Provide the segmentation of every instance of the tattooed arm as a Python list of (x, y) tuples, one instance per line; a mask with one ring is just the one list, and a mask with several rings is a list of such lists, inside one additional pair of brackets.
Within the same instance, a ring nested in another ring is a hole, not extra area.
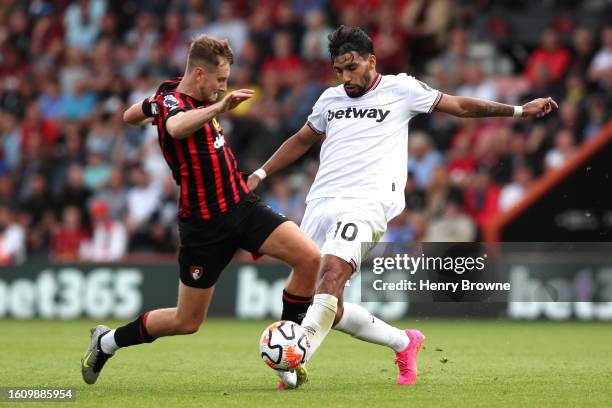
[[(510, 117), (514, 115), (514, 106), (486, 100), (466, 97), (456, 96), (444, 94), (435, 109), (458, 117), (468, 118), (491, 117)], [(539, 98), (522, 105), (522, 117), (541, 117), (546, 115), (559, 106), (551, 97), (546, 98)]]

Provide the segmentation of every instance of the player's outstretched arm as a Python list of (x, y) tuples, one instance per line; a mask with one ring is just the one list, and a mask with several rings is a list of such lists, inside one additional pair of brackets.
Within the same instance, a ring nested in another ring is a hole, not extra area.
[[(295, 161), (308, 151), (313, 144), (322, 139), (323, 135), (315, 132), (312, 129), (307, 123), (300, 130), (284, 142), (270, 158), (265, 163), (262, 168), (268, 176), (269, 175), (286, 167)], [(250, 190), (254, 190), (262, 180), (259, 175), (253, 173), (248, 177), (247, 185)]]
[(253, 90), (242, 89), (228, 93), (221, 101), (202, 109), (195, 109), (184, 112), (180, 112), (166, 120), (166, 128), (168, 132), (173, 138), (180, 139), (187, 137), (195, 131), (199, 129), (206, 123), (219, 114), (235, 108), (239, 104), (253, 96)]
[(123, 115), (123, 120), (128, 124), (134, 126), (140, 126), (151, 122), (153, 114), (151, 110), (151, 103), (150, 99), (147, 99), (142, 102), (136, 103), (126, 110)]
[(454, 116), (465, 118), (494, 117), (510, 117), (514, 116), (519, 117), (542, 117), (548, 114), (554, 109), (558, 108), (558, 105), (551, 97), (535, 99), (519, 107), (481, 99), (449, 95), (444, 94), (438, 104), (436, 110), (450, 114)]

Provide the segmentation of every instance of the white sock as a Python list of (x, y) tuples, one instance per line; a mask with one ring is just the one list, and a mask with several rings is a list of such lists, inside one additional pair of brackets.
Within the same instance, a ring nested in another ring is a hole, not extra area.
[(316, 294), (313, 299), (313, 303), (309, 308), (302, 324), (309, 334), (310, 348), (310, 358), (311, 358), (329, 332), (334, 321), (337, 310), (337, 303), (338, 299), (334, 296), (329, 294)]
[(355, 304), (344, 302), (344, 310), (342, 318), (336, 325), (334, 329), (347, 333), (354, 337), (367, 342), (391, 347), (395, 352), (399, 352), (405, 349), (409, 343), (409, 339), (405, 331), (399, 329), (392, 326), (370, 314), (364, 307)]
[(100, 339), (100, 346), (103, 353), (112, 355), (120, 347), (116, 344), (114, 335), (116, 330), (114, 329), (104, 335)]

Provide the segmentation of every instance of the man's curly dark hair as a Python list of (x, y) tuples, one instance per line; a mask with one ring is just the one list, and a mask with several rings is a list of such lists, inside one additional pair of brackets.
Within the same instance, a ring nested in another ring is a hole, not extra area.
[(372, 40), (365, 31), (358, 27), (348, 27), (341, 25), (340, 27), (328, 35), (329, 45), (329, 53), (332, 60), (341, 55), (355, 51), (361, 56), (365, 57), (370, 54), (374, 54), (374, 50)]

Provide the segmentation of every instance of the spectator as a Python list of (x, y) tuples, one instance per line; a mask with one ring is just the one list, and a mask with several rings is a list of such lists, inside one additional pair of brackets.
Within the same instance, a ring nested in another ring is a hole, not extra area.
[(425, 207), (426, 200), (425, 191), (417, 187), (415, 182), (414, 175), (411, 171), (409, 171), (405, 188), (405, 196), (406, 208), (410, 211), (422, 211)]
[(31, 138), (35, 138), (40, 136), (40, 142), (49, 145), (55, 144), (59, 137), (59, 133), (56, 125), (43, 117), (37, 104), (32, 103), (27, 106), (26, 116), (21, 127), (21, 148), (24, 149), (29, 146)]
[(112, 168), (107, 184), (102, 190), (98, 192), (94, 198), (95, 201), (103, 201), (108, 205), (110, 217), (115, 220), (124, 220), (127, 203), (127, 190), (124, 184), (123, 171), (118, 168)]
[(449, 47), (431, 62), (429, 70), (432, 73), (437, 72), (437, 76), (438, 80), (436, 86), (442, 89), (453, 89), (459, 84), (461, 67), (471, 60), (468, 48), (468, 33), (464, 27), (456, 27), (449, 33)]
[(425, 236), (425, 241), (430, 242), (471, 242), (476, 240), (477, 232), (476, 224), (464, 211), (459, 203), (454, 200), (450, 200), (446, 204), (443, 215), (439, 218), (435, 218), (428, 224)]
[(586, 77), (589, 67), (594, 55), (594, 45), (592, 32), (587, 27), (579, 27), (574, 32), (572, 37), (573, 43), (573, 54), (569, 68), (571, 72), (581, 77)]
[(74, 83), (72, 90), (62, 94), (61, 99), (61, 111), (66, 118), (74, 120), (79, 120), (86, 119), (93, 112), (96, 102), (96, 96), (94, 92), (89, 89), (85, 81), (79, 80)]
[(100, 29), (101, 21), (106, 9), (106, 0), (79, 0), (72, 3), (66, 11), (64, 21), (66, 33), (66, 40), (69, 46), (78, 48), (84, 50), (92, 48), (98, 36)]
[(181, 41), (181, 29), (183, 25), (183, 20), (181, 14), (176, 10), (172, 10), (164, 16), (164, 28), (161, 35), (160, 41), (162, 45), (163, 55), (170, 56), (174, 54)]
[(421, 243), (425, 241), (425, 236), (427, 228), (428, 220), (426, 216), (423, 212), (413, 212), (409, 217), (409, 222), (410, 234), (412, 237), (412, 242), (416, 244)]
[(587, 139), (597, 135), (604, 126), (606, 122), (610, 117), (609, 109), (602, 98), (597, 96), (591, 96), (587, 102), (587, 109), (589, 113), (588, 117), (588, 121), (585, 126), (584, 134)]
[(131, 172), (131, 179), (133, 186), (127, 191), (126, 200), (127, 205), (126, 224), (128, 231), (132, 234), (143, 231), (146, 227), (146, 223), (148, 222), (155, 211), (160, 197), (160, 191), (159, 187), (150, 181), (148, 174), (144, 171), (142, 167), (134, 167)]
[(292, 84), (286, 80), (291, 75), (292, 71), (299, 69), (302, 65), (302, 62), (298, 55), (295, 54), (293, 50), (293, 40), (290, 33), (286, 31), (279, 31), (273, 38), (273, 55), (263, 60), (262, 69), (264, 73), (273, 72), (280, 82), (284, 85), (290, 86)]
[(559, 43), (558, 35), (555, 30), (551, 28), (546, 28), (542, 34), (540, 47), (536, 48), (529, 57), (525, 71), (525, 75), (531, 82), (535, 82), (536, 78), (536, 70), (543, 67), (551, 80), (556, 82), (561, 80), (571, 60), (571, 56), (568, 50)]
[(430, 218), (437, 218), (442, 216), (445, 210), (447, 203), (452, 200), (461, 200), (461, 191), (455, 186), (451, 184), (447, 170), (444, 165), (439, 165), (433, 171), (431, 181), (426, 191), (426, 202), (425, 213)]
[(574, 135), (569, 129), (562, 129), (555, 135), (555, 141), (554, 148), (548, 151), (545, 158), (545, 165), (547, 170), (550, 170), (562, 167), (565, 162), (572, 156), (576, 149)]
[(8, 207), (0, 204), (0, 266), (6, 266), (23, 263), (26, 258), (26, 247), (25, 230), (21, 225), (15, 222), (13, 211)]
[(96, 191), (106, 184), (110, 176), (111, 166), (106, 160), (105, 162), (101, 152), (93, 151), (88, 155), (88, 163), (83, 172), (83, 183), (86, 189), (92, 191)]
[(485, 80), (484, 74), (479, 63), (475, 62), (471, 62), (463, 66), (463, 76), (465, 83), (457, 89), (457, 95), (468, 97), (479, 98), (489, 100), (498, 100), (498, 90), (493, 82)]
[(265, 202), (274, 210), (283, 214), (296, 223), (300, 221), (304, 208), (303, 199), (293, 192), (285, 178), (277, 177), (270, 180), (270, 192), (264, 198)]
[(303, 118), (309, 115), (314, 104), (324, 90), (317, 82), (311, 81), (308, 77), (308, 73), (305, 67), (299, 67), (289, 73), (288, 81), (293, 84), (289, 91), (285, 93), (282, 103), (283, 109), (283, 114), (285, 118), (283, 132), (286, 134), (292, 134), (298, 131), (304, 124)]
[(46, 175), (42, 173), (37, 173), (32, 176), (26, 197), (22, 202), (20, 207), (31, 217), (31, 221), (34, 225), (40, 223), (45, 213), (54, 210), (54, 205), (48, 186)]
[(413, 132), (410, 137), (409, 142), (409, 159), (408, 168), (414, 175), (416, 187), (424, 189), (429, 185), (434, 168), (442, 163), (442, 157), (440, 153), (432, 147), (430, 139), (428, 135), (422, 132)]
[(17, 209), (18, 205), (18, 197), (15, 191), (13, 180), (9, 175), (2, 175), (0, 178), (0, 206), (7, 207), (12, 210)]
[[(407, 51), (404, 45), (406, 42), (406, 32), (400, 28), (399, 22), (395, 15), (396, 9), (389, 7), (383, 7), (377, 9), (375, 13), (376, 27), (371, 34), (373, 44), (376, 51), (377, 63), (377, 68), (382, 72), (401, 72), (407, 61), (406, 55)], [(417, 41), (416, 37), (412, 37), (409, 42), (414, 46)]]
[[(329, 23), (366, 26), (374, 40), (379, 66), (387, 73), (409, 72), (444, 92), (490, 99), (506, 99), (514, 105), (523, 99), (549, 95), (562, 102), (560, 112), (538, 121), (490, 120), (461, 120), (443, 114), (419, 115), (411, 120), (409, 177), (405, 188), (407, 209), (393, 226), (393, 239), (423, 240), (427, 232), (446, 216), (449, 201), (464, 200), (468, 216), (477, 217), (479, 226), (516, 197), (518, 190), (513, 174), (528, 164), (535, 180), (550, 162), (557, 165), (609, 122), (612, 69), (607, 68), (611, 46), (609, 24), (601, 30), (601, 46), (597, 49), (591, 30), (602, 24), (604, 12), (598, 2), (564, 2), (568, 10), (590, 26), (557, 25), (571, 45), (571, 60), (553, 30), (539, 31), (523, 17), (530, 12), (530, 21), (546, 21), (541, 8), (527, 4), (504, 21), (482, 5), (460, 7), (450, 14), (449, 0), (384, 2), (373, 0), (219, 2), (190, 1), (115, 2), (99, 0), (11, 2), (0, 13), (0, 205), (11, 207), (24, 231), (28, 259), (48, 259), (52, 244), (51, 236), (65, 207), (74, 205), (80, 209), (83, 227), (88, 227), (89, 201), (105, 200), (110, 218), (121, 223), (133, 222), (127, 238), (136, 250), (174, 251), (178, 242), (173, 222), (175, 217), (174, 186), (167, 181), (168, 172), (153, 127), (127, 127), (121, 118), (125, 105), (151, 95), (161, 80), (182, 74), (186, 53), (186, 41), (196, 34), (207, 33), (230, 38), (235, 54), (232, 88), (256, 89), (255, 98), (222, 118), (226, 139), (232, 144), (242, 170), (253, 171), (294, 131), (302, 126), (321, 90), (338, 82), (329, 62), (326, 37)], [(313, 180), (318, 151), (316, 147), (289, 169), (293, 173), (280, 176), (278, 187), (273, 180), (263, 193), (299, 221), (305, 193)], [(151, 182), (133, 186), (123, 178), (135, 166), (143, 167)], [(528, 68), (532, 83), (523, 71), (524, 55), (541, 34), (543, 44), (532, 53)], [(422, 63), (431, 66), (429, 79), (420, 74)], [(503, 192), (495, 202), (495, 186)], [(488, 178), (475, 174), (478, 167)]]
[(125, 228), (121, 221), (113, 220), (110, 216), (109, 205), (105, 202), (100, 200), (98, 201), (93, 201), (90, 207), (90, 216), (92, 221), (93, 231), (92, 239), (83, 243), (80, 252), (80, 260), (95, 262), (112, 262), (120, 260), (126, 254), (127, 246), (127, 233)]
[(412, 243), (414, 239), (413, 231), (410, 225), (410, 212), (405, 208), (398, 216), (394, 218), (388, 223), (387, 228), (381, 240), (383, 242), (388, 242), (406, 245), (408, 245)]
[(81, 128), (76, 122), (69, 122), (64, 127), (63, 136), (63, 143), (59, 147), (59, 157), (62, 159), (56, 161), (50, 180), (52, 193), (56, 196), (61, 195), (66, 187), (69, 178), (68, 176), (69, 170), (72, 166), (83, 167), (86, 163), (86, 157), (85, 150), (83, 146), (83, 138), (81, 132)]
[(524, 195), (531, 185), (533, 180), (533, 171), (526, 165), (519, 165), (513, 169), (512, 183), (506, 185), (501, 189), (499, 201), (499, 209), (502, 211), (507, 211), (520, 202)]
[(59, 72), (61, 93), (64, 95), (74, 94), (74, 88), (77, 83), (82, 83), (92, 77), (90, 68), (84, 52), (76, 48), (70, 48), (65, 51), (65, 62), (61, 67)]
[(320, 9), (311, 9), (305, 17), (306, 25), (306, 31), (302, 43), (302, 49), (301, 54), (304, 59), (309, 60), (327, 60), (328, 56), (327, 43), (328, 42), (327, 37), (332, 30), (327, 23), (325, 14)]
[(83, 177), (83, 167), (77, 164), (73, 164), (68, 168), (67, 175), (67, 183), (62, 192), (62, 193), (57, 196), (57, 206), (60, 210), (68, 206), (74, 206), (78, 208), (80, 217), (82, 217), (86, 212), (92, 192), (85, 185)]
[(464, 195), (465, 206), (470, 216), (474, 219), (481, 228), (498, 212), (498, 206), (500, 190), (499, 186), (492, 182), (488, 169), (484, 168), (480, 168), (477, 173), (471, 176)]
[(169, 253), (174, 253), (177, 249), (178, 235), (178, 231), (176, 227), (176, 214), (178, 210), (177, 199), (177, 187), (171, 176), (166, 175), (164, 178), (162, 195), (157, 208), (150, 221), (151, 228), (150, 233), (151, 244), (151, 249), (156, 252)]
[(219, 8), (219, 12), (217, 20), (208, 26), (206, 30), (207, 34), (219, 38), (227, 38), (234, 53), (238, 55), (242, 52), (244, 46), (248, 35), (247, 25), (245, 21), (236, 17), (234, 7), (234, 3), (230, 2), (221, 2)]
[(451, 180), (454, 184), (463, 185), (471, 174), (476, 170), (477, 162), (475, 158), (472, 154), (472, 146), (476, 131), (473, 121), (467, 120), (462, 123), (463, 129), (456, 135), (454, 144), (448, 152), (447, 156), (447, 169)]
[(612, 26), (607, 26), (602, 30), (601, 37), (601, 41), (602, 45), (600, 50), (595, 55), (589, 68), (589, 72), (588, 73), (590, 80), (597, 82), (607, 82), (610, 78), (610, 72), (612, 69)]
[(51, 120), (56, 120), (62, 117), (64, 114), (62, 107), (62, 101), (58, 79), (53, 78), (46, 81), (43, 87), (43, 92), (38, 99), (38, 105), (44, 119)]
[(414, 0), (407, 2), (403, 2), (404, 6), (400, 16), (400, 21), (403, 28), (408, 35), (411, 60), (411, 64), (422, 64), (422, 61), (435, 54), (446, 42), (447, 30), (451, 15), (451, 0)]
[(153, 48), (158, 46), (158, 38), (159, 36), (155, 21), (155, 17), (150, 12), (144, 11), (137, 15), (134, 26), (125, 36), (125, 42), (130, 48), (135, 50), (135, 57), (139, 64), (146, 65), (150, 53)]
[(4, 165), (7, 171), (14, 171), (17, 167), (20, 161), (22, 148), (21, 141), (21, 134), (16, 116), (9, 112), (0, 111), (0, 154), (3, 158)]
[(81, 250), (81, 246), (85, 243), (88, 237), (86, 232), (82, 225), (82, 214), (78, 207), (69, 205), (62, 209), (61, 218), (61, 224), (56, 227), (51, 238), (51, 257), (53, 261), (62, 262), (76, 262), (79, 258), (79, 254)]

